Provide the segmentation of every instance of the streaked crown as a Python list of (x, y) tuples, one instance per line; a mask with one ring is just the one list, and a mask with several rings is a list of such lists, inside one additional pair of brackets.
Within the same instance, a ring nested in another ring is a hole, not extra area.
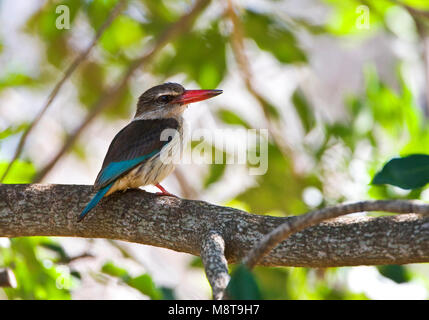
[(179, 84), (175, 83), (165, 83), (153, 87), (144, 92), (139, 98), (136, 111), (135, 118), (145, 116), (149, 118), (161, 118), (174, 110), (172, 109), (178, 105), (171, 103), (175, 98), (181, 95), (185, 92), (185, 88)]

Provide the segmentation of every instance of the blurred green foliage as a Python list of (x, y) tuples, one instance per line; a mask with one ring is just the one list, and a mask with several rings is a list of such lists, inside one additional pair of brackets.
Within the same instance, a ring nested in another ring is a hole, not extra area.
[(149, 274), (143, 274), (136, 277), (131, 276), (126, 269), (117, 266), (112, 262), (106, 262), (102, 267), (101, 271), (113, 277), (117, 277), (125, 284), (131, 287), (136, 289), (153, 300), (167, 299), (166, 300), (174, 299), (174, 292), (171, 288), (157, 287)]
[[(308, 187), (318, 188), (324, 199), (317, 207), (347, 199), (338, 186), (334, 194), (328, 182), (333, 172), (341, 172), (348, 176), (350, 164), (359, 157), (359, 147), (365, 144), (371, 147), (370, 158), (364, 165), (369, 177), (373, 177), (388, 160), (399, 155), (404, 156), (415, 153), (429, 153), (429, 128), (425, 114), (419, 107), (401, 71), (402, 63), (398, 60), (397, 88), (393, 88), (381, 80), (376, 69), (371, 66), (364, 70), (364, 93), (351, 93), (343, 99), (348, 116), (341, 120), (329, 121), (317, 116), (312, 99), (299, 87), (293, 92), (290, 102), (297, 116), (304, 138), (297, 149), (286, 155), (270, 138), (268, 172), (264, 175), (256, 177), (254, 183), (227, 203), (232, 206), (243, 207), (254, 213), (284, 215), (303, 213), (313, 208), (304, 201), (303, 194)], [(389, 21), (399, 15), (408, 17), (411, 22), (410, 31), (416, 33), (416, 19), (403, 7), (388, 0), (323, 0), (332, 14), (326, 22), (315, 23), (307, 19), (292, 17), (276, 9), (276, 1), (264, 11), (241, 3), (243, 7), (237, 11), (242, 25), (246, 43), (253, 43), (258, 50), (269, 55), (281, 66), (306, 65), (311, 58), (300, 44), (300, 34), (308, 33), (312, 36), (338, 37), (359, 40), (383, 31), (397, 37), (397, 32)], [(82, 64), (72, 77), (81, 109), (88, 111), (112, 82), (145, 50), (147, 45), (186, 12), (191, 2), (183, 0), (142, 1), (130, 0), (128, 9), (118, 16), (101, 38), (94, 54)], [(78, 24), (86, 25), (85, 35), (95, 34), (116, 4), (117, 0), (47, 0), (27, 21), (24, 29), (27, 35), (39, 39), (40, 71), (36, 75), (13, 65), (0, 70), (0, 94), (11, 88), (44, 89), (53, 87), (82, 46), (72, 32)], [(230, 62), (231, 37), (228, 15), (220, 10), (215, 10), (209, 15), (205, 14), (191, 31), (181, 35), (159, 53), (150, 66), (144, 66), (145, 71), (161, 81), (174, 75), (183, 75), (187, 82), (194, 83), (203, 88), (217, 88), (230, 72), (238, 72)], [(46, 237), (11, 239), (8, 246), (0, 247), (0, 267), (9, 267), (15, 272), (18, 284), (17, 289), (3, 289), (9, 299), (69, 299), (73, 289), (79, 290), (79, 273), (67, 267), (68, 255), (59, 243)], [(231, 294), (237, 298), (290, 299), (366, 299), (364, 294), (351, 292), (340, 275), (343, 269), (312, 270), (304, 268), (269, 268), (257, 267), (252, 273), (239, 266), (234, 268)], [(130, 275), (129, 271), (111, 262), (106, 262), (99, 272), (117, 279), (152, 299), (172, 299), (176, 297), (173, 289), (157, 285), (148, 273), (135, 276)], [(107, 119), (129, 118), (134, 109), (132, 90), (128, 85), (119, 97), (103, 115)], [(24, 157), (15, 164), (4, 183), (29, 183), (37, 169), (28, 157)], [(423, 189), (418, 188), (406, 194), (386, 185), (367, 186), (367, 196), (378, 199), (393, 198), (420, 198)], [(226, 104), (213, 113), (222, 125), (230, 127), (254, 128), (245, 115), (232, 112)], [(410, 282), (417, 277), (404, 266), (383, 266), (378, 268), (380, 274), (398, 283)], [(208, 189), (218, 183), (222, 183), (228, 168), (220, 163), (207, 166), (207, 174), (201, 178), (203, 188)], [(0, 124), (0, 153), (3, 142), (16, 139), (28, 123)], [(57, 15), (55, 8), (62, 3), (70, 8), (71, 29), (59, 29), (55, 27)], [(272, 101), (267, 108), (278, 124), (283, 125), (284, 101)], [(356, 21), (365, 12), (356, 10), (365, 5), (370, 11), (369, 29), (362, 28)], [(310, 170), (296, 170), (297, 158), (293, 152), (307, 158), (313, 164)], [(423, 10), (429, 10), (428, 0), (406, 0), (398, 2)], [(331, 163), (331, 155), (339, 146), (345, 150), (338, 164)], [(84, 149), (79, 144), (72, 151), (84, 160)], [(315, 133), (320, 136), (320, 143), (311, 143), (306, 139)], [(201, 259), (195, 258), (191, 267), (202, 268)], [(0, 163), (0, 176), (9, 163), (2, 159)], [(0, 54), (5, 51), (6, 44), (0, 38)]]
[(4, 290), (9, 299), (70, 299), (70, 290), (75, 285), (75, 281), (68, 269), (54, 264), (47, 253), (43, 249), (44, 244), (51, 242), (48, 238), (40, 237), (34, 237), (30, 238), (18, 238), (10, 239), (10, 247), (4, 248), (0, 246), (0, 265), (11, 268), (15, 275), (18, 284), (16, 289), (6, 288)]
[(247, 10), (243, 15), (243, 24), (246, 36), (254, 40), (260, 49), (270, 52), (278, 60), (283, 63), (287, 63), (306, 62), (306, 54), (298, 47), (296, 39), (293, 33), (287, 28), (287, 24), (283, 21), (279, 19), (273, 14), (262, 14), (251, 10)]
[[(159, 74), (163, 76), (171, 76), (178, 73), (184, 73), (188, 76), (188, 80), (196, 81), (202, 88), (216, 88), (225, 76), (226, 70), (226, 58), (225, 54), (226, 46), (226, 40), (219, 30), (219, 21), (214, 21), (208, 28), (184, 34), (179, 39), (174, 42), (172, 50), (164, 54), (155, 65), (153, 71), (155, 74)], [(202, 57), (210, 57), (208, 60)]]
[(257, 283), (251, 271), (243, 264), (239, 264), (231, 273), (231, 278), (226, 291), (228, 298), (234, 300), (260, 300), (262, 297)]

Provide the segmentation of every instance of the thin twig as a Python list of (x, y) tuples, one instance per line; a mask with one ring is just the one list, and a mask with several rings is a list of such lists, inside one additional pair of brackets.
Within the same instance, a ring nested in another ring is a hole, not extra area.
[(294, 217), (294, 218), (282, 224), (269, 233), (256, 245), (253, 248), (243, 260), (244, 264), (251, 269), (267, 254), (286, 238), (308, 227), (319, 223), (325, 220), (352, 213), (367, 211), (381, 211), (395, 213), (415, 213), (429, 215), (429, 208), (428, 204), (416, 201), (396, 200), (378, 200), (376, 201), (364, 201), (346, 204), (340, 204), (335, 206), (313, 211), (303, 215)]
[(0, 180), (0, 184), (6, 178), (16, 160), (20, 157), (28, 137), (34, 128), (39, 122), (48, 109), (51, 104), (66, 81), (86, 58), (90, 52), (95, 46), (105, 31), (120, 13), (127, 2), (127, 0), (120, 0), (112, 10), (107, 18), (97, 32), (90, 44), (84, 51), (79, 54), (66, 70), (63, 76), (50, 93), (44, 105), (33, 121), (30, 124), (24, 131), (20, 139), (12, 159), (9, 163)]
[(249, 60), (245, 52), (244, 35), (243, 28), (240, 20), (235, 11), (232, 0), (228, 0), (227, 14), (233, 26), (233, 30), (231, 33), (231, 44), (234, 56), (242, 79), (248, 91), (260, 105), (265, 117), (268, 130), (275, 144), (277, 145), (284, 156), (291, 155), (290, 147), (280, 131), (275, 120), (271, 114), (270, 108), (271, 104), (258, 92), (253, 83), (254, 83)]
[(423, 48), (423, 52), (422, 54), (424, 62), (425, 70), (425, 81), (426, 79), (425, 94), (426, 114), (429, 115), (429, 37), (427, 36), (422, 35)]
[[(427, 31), (428, 26), (425, 25), (420, 19), (429, 19), (429, 12), (424, 11), (416, 10), (406, 5), (406, 8), (410, 14), (414, 19), (416, 26), (418, 35), (421, 41), (422, 45), (422, 52), (421, 57), (423, 61), (425, 78), (425, 97), (426, 111), (426, 115), (429, 115), (429, 35)], [(422, 13), (428, 13), (425, 17)], [(415, 12), (420, 12), (420, 16), (418, 13)]]
[(69, 264), (69, 263), (77, 261), (82, 259), (91, 258), (95, 258), (93, 257), (95, 256), (88, 252), (84, 252), (84, 253), (71, 257), (66, 257), (57, 261), (56, 262), (56, 263), (61, 264)]
[(212, 288), (214, 300), (222, 300), (224, 297), (224, 293), (230, 279), (228, 272), (228, 264), (224, 254), (225, 248), (225, 243), (223, 237), (216, 231), (210, 231), (203, 239), (201, 247), (201, 252), (200, 254), (204, 265), (207, 278)]
[(63, 146), (60, 150), (46, 166), (41, 169), (35, 178), (33, 182), (40, 182), (49, 173), (59, 160), (73, 145), (80, 135), (93, 120), (103, 111), (108, 108), (115, 99), (122, 91), (126, 86), (129, 80), (139, 67), (149, 62), (166, 44), (179, 35), (184, 32), (186, 32), (196, 18), (210, 2), (210, 0), (199, 0), (188, 13), (184, 14), (177, 22), (172, 25), (159, 37), (148, 51), (139, 58), (133, 61), (118, 84), (110, 88), (104, 92), (98, 101), (91, 107), (91, 111), (80, 125), (66, 140)]
[(411, 6), (403, 4), (402, 4), (396, 1), (393, 1), (396, 3), (401, 6), (403, 6), (413, 17), (418, 16), (424, 18), (429, 19), (429, 11), (425, 10), (416, 9)]
[(429, 35), (427, 30), (429, 22), (429, 11), (417, 9), (409, 5), (402, 3), (397, 0), (391, 0), (391, 2), (406, 9), (413, 19), (416, 25), (418, 35), (420, 38), (422, 45), (422, 57), (425, 70), (424, 69), (426, 83), (425, 88), (426, 90), (425, 95), (426, 115), (429, 115)]

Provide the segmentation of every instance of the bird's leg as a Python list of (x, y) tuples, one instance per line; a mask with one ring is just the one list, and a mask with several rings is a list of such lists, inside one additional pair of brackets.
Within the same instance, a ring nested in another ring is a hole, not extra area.
[(159, 183), (155, 185), (157, 188), (161, 190), (161, 192), (158, 192), (156, 193), (157, 195), (172, 196), (177, 198), (178, 197), (173, 194), (172, 194), (167, 191), (159, 184)]

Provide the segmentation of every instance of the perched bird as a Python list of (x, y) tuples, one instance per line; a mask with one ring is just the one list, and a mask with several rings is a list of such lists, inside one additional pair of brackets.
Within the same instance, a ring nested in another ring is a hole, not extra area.
[[(80, 221), (97, 205), (102, 198), (109, 195), (118, 190), (124, 190), (152, 184), (161, 190), (161, 195), (171, 195), (159, 183), (174, 170), (174, 163), (163, 161), (160, 152), (175, 152), (183, 147), (183, 119), (182, 115), (188, 104), (210, 98), (221, 94), (223, 90), (186, 90), (178, 83), (165, 83), (149, 89), (140, 96), (137, 105), (137, 109), (133, 120), (116, 135), (110, 145), (99, 173), (94, 184), (94, 189), (99, 191), (81, 213), (77, 220)], [(167, 139), (162, 138), (162, 133), (169, 128), (174, 134)]]

